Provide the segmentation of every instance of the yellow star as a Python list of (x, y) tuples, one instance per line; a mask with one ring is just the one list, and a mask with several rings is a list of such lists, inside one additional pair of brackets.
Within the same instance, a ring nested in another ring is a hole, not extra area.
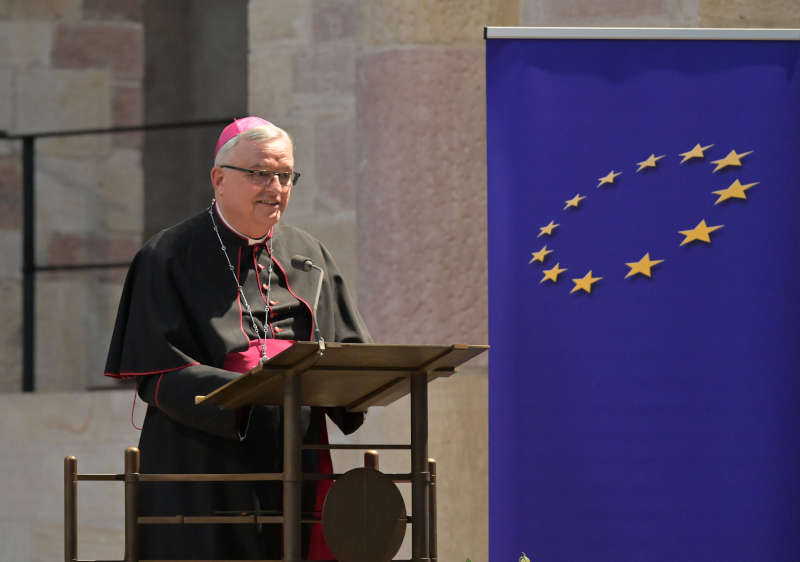
[(631, 268), (625, 277), (626, 278), (630, 277), (636, 274), (641, 274), (647, 277), (651, 277), (651, 268), (656, 265), (663, 262), (665, 260), (651, 260), (648, 252), (639, 261), (627, 263), (625, 265)]
[(597, 179), (601, 182), (597, 186), (599, 189), (602, 185), (609, 184), (613, 184), (616, 177), (623, 172), (614, 172), (613, 170), (605, 176)]
[(540, 282), (541, 283), (547, 280), (557, 283), (559, 275), (563, 272), (567, 270), (566, 268), (560, 268), (560, 263), (557, 263), (554, 267), (548, 270), (543, 270), (544, 276)]
[(679, 231), (679, 233), (684, 235), (685, 237), (679, 246), (682, 246), (690, 242), (697, 240), (703, 241), (707, 243), (711, 242), (709, 234), (714, 231), (724, 227), (724, 225), (710, 226), (712, 227), (707, 226), (705, 220), (701, 220), (695, 228), (689, 230)]
[(655, 168), (657, 161), (664, 157), (663, 155), (657, 157), (652, 153), (646, 160), (637, 163), (638, 168), (637, 173), (643, 169), (648, 167)]
[(565, 201), (566, 205), (564, 208), (564, 210), (568, 209), (570, 207), (578, 208), (580, 201), (586, 198), (586, 196), (581, 196), (580, 194), (576, 194), (572, 199)]
[(742, 199), (746, 200), (747, 199), (745, 191), (753, 186), (758, 184), (758, 182), (742, 185), (738, 178), (727, 188), (722, 190), (712, 191), (713, 195), (718, 193), (719, 197), (715, 203), (715, 205), (726, 200), (733, 198)]
[(573, 293), (579, 290), (583, 290), (588, 293), (591, 293), (592, 284), (602, 279), (602, 277), (592, 277), (592, 271), (590, 270), (583, 278), (571, 279), (575, 283), (575, 287), (569, 293)]
[(753, 152), (752, 150), (738, 155), (734, 149), (725, 158), (718, 160), (710, 162), (717, 165), (713, 171), (713, 172), (717, 172), (719, 170), (729, 166), (734, 166), (741, 167), (741, 158), (745, 157)]
[(546, 244), (542, 249), (537, 252), (532, 252), (532, 258), (529, 262), (530, 265), (536, 261), (543, 263), (547, 254), (552, 253), (552, 250), (548, 250)]
[(549, 224), (543, 227), (540, 227), (540, 234), (536, 237), (540, 237), (545, 234), (549, 236), (552, 235), (554, 229), (560, 225), (558, 224), (553, 224), (555, 223), (551, 220)]
[(679, 154), (684, 158), (681, 160), (681, 164), (691, 159), (696, 158), (704, 158), (704, 151), (714, 146), (712, 143), (712, 145), (702, 146), (698, 143), (689, 151)]

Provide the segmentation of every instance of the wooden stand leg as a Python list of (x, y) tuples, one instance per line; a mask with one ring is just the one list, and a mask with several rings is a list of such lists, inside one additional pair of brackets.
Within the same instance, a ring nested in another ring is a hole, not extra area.
[(411, 376), (411, 422), (412, 514), (413, 518), (412, 531), (412, 561), (417, 562), (429, 562), (429, 518), (428, 487), (429, 481), (427, 468), (428, 431), (427, 372), (421, 372)]
[(64, 459), (64, 528), (65, 562), (72, 562), (77, 560), (77, 459), (73, 456), (69, 456)]
[(364, 452), (364, 468), (371, 468), (375, 470), (379, 470), (379, 455), (378, 451), (373, 450), (369, 450)]
[(301, 534), (300, 530), (301, 508), (301, 486), (302, 480), (301, 453), (300, 412), (300, 376), (295, 374), (284, 374), (284, 451), (283, 474), (283, 561), (299, 562), (301, 558)]
[(124, 456), (125, 516), (125, 547), (124, 562), (138, 562), (139, 558), (138, 549), (139, 545), (138, 506), (139, 493), (140, 452), (138, 448), (130, 447), (125, 450)]
[(436, 483), (437, 475), (435, 458), (428, 458), (428, 470), (430, 474), (429, 495), (429, 554), (431, 562), (436, 562), (438, 557), (437, 548), (437, 530), (436, 507)]

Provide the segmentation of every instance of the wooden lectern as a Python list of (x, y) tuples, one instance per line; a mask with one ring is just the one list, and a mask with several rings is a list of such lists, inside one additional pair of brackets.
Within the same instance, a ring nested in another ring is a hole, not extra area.
[[(351, 411), (362, 411), (371, 406), (385, 406), (410, 392), (411, 407), (411, 444), (305, 445), (310, 449), (409, 449), (411, 453), (411, 472), (407, 474), (381, 475), (372, 470), (370, 478), (410, 481), (412, 488), (412, 561), (427, 562), (436, 559), (435, 534), (429, 538), (430, 522), (429, 492), (433, 487), (435, 464), (429, 465), (427, 383), (434, 378), (450, 376), (458, 366), (485, 351), (489, 346), (451, 345), (398, 345), (298, 342), (265, 363), (227, 383), (208, 395), (196, 397), (195, 402), (213, 404), (225, 409), (255, 404), (284, 406), (284, 468), (282, 474), (139, 474), (139, 450), (131, 447), (125, 451), (125, 474), (78, 474), (76, 457), (67, 457), (64, 461), (65, 493), (65, 562), (77, 562), (77, 482), (82, 481), (123, 481), (125, 485), (125, 547), (124, 562), (138, 562), (138, 527), (142, 524), (196, 524), (205, 523), (248, 524), (262, 522), (283, 524), (283, 561), (301, 561), (301, 483), (304, 478), (335, 478), (351, 475), (303, 475), (301, 465), (302, 437), (300, 423), (300, 405), (328, 407), (342, 406)], [(254, 514), (194, 516), (173, 515), (144, 517), (138, 515), (138, 486), (140, 482), (256, 481), (281, 480), (283, 484), (283, 515), (278, 517)], [(365, 491), (370, 483), (357, 480), (355, 487)], [(383, 562), (370, 557), (369, 562)]]
[[(411, 468), (410, 479), (412, 487), (412, 561), (430, 560), (428, 488), (430, 476), (427, 470), (428, 440), (427, 383), (434, 378), (451, 375), (458, 366), (486, 350), (488, 346), (452, 345), (398, 345), (298, 342), (290, 348), (258, 367), (230, 382), (206, 396), (196, 398), (196, 403), (205, 402), (227, 408), (236, 408), (251, 404), (280, 405), (284, 407), (283, 520), (284, 560), (297, 561), (301, 560), (300, 525), (301, 460), (302, 438), (300, 426), (300, 405), (328, 407), (343, 406), (350, 411), (362, 411), (371, 406), (385, 406), (410, 392), (411, 410)], [(358, 446), (367, 449), (383, 448), (378, 444)], [(334, 450), (337, 445), (327, 445)]]

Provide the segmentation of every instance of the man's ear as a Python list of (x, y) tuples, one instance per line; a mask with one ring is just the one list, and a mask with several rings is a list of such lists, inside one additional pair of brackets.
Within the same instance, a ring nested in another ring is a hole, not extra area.
[(219, 166), (213, 166), (210, 172), (210, 177), (213, 188), (216, 196), (219, 196), (222, 192), (223, 188), (222, 185), (222, 181), (224, 176), (224, 172)]

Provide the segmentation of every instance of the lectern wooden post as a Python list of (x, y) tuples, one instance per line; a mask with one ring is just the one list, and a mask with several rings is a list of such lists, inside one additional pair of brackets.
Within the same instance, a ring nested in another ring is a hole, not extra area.
[[(282, 477), (284, 489), (283, 521), (284, 561), (300, 562), (300, 496), (302, 476), (300, 462), (302, 446), (300, 428), (300, 406), (344, 407), (351, 411), (362, 411), (371, 406), (387, 405), (410, 392), (411, 412), (411, 472), (408, 476), (412, 485), (412, 561), (419, 562), (430, 560), (428, 487), (430, 483), (428, 468), (428, 420), (427, 383), (434, 378), (451, 375), (457, 366), (486, 350), (487, 346), (451, 345), (446, 346), (428, 345), (417, 346), (395, 345), (299, 342), (262, 365), (228, 383), (206, 396), (197, 397), (196, 402), (214, 404), (224, 408), (236, 408), (252, 404), (279, 405), (284, 406), (284, 469)], [(382, 445), (370, 444), (359, 447), (366, 449), (382, 448)]]

